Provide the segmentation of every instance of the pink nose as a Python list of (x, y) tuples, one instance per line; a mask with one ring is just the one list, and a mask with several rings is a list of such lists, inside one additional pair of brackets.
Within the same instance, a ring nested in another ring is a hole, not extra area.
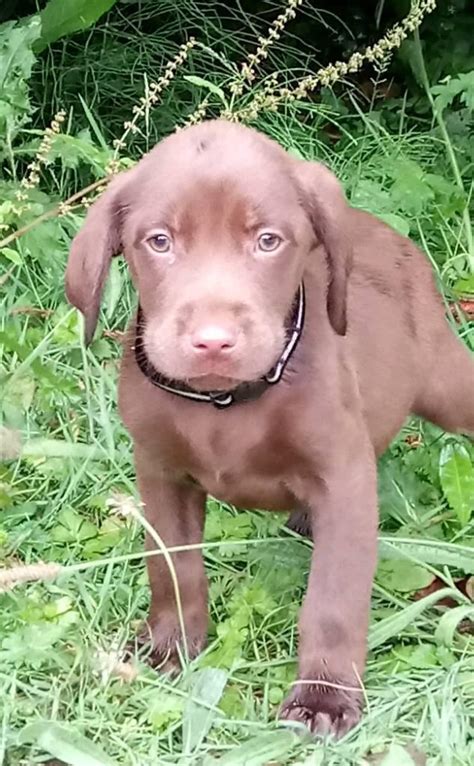
[(196, 353), (204, 355), (215, 355), (223, 353), (230, 353), (236, 344), (237, 338), (237, 332), (231, 328), (210, 324), (197, 328), (191, 336), (191, 343), (193, 348)]

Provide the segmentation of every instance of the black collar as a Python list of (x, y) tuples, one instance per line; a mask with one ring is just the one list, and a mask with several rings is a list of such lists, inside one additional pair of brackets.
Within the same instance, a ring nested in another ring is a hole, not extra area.
[(211, 403), (218, 408), (225, 408), (234, 403), (243, 402), (258, 398), (269, 387), (280, 381), (286, 366), (300, 339), (304, 325), (305, 301), (304, 286), (301, 282), (296, 295), (291, 316), (287, 329), (287, 341), (283, 351), (274, 367), (264, 376), (257, 381), (241, 384), (229, 391), (213, 391), (199, 392), (194, 390), (183, 382), (177, 383), (169, 379), (157, 371), (148, 359), (144, 345), (143, 332), (145, 321), (142, 309), (138, 306), (135, 342), (133, 348), (138, 367), (151, 383), (161, 389), (190, 400)]

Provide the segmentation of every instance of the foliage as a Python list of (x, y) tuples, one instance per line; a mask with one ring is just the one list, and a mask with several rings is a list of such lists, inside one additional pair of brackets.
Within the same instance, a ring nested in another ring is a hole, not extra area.
[(113, 6), (116, 0), (50, 0), (39, 15), (41, 26), (41, 35), (34, 47), (36, 52), (40, 52), (50, 44), (69, 34), (87, 29), (93, 24), (107, 11)]
[[(204, 549), (210, 582), (211, 618), (209, 648), (177, 680), (157, 675), (140, 658), (135, 669), (120, 660), (120, 651), (146, 613), (148, 591), (142, 556), (142, 533), (135, 519), (111, 513), (110, 497), (135, 495), (130, 443), (116, 412), (117, 334), (124, 329), (134, 301), (123, 264), (114, 263), (105, 298), (99, 335), (89, 351), (83, 348), (79, 318), (66, 303), (61, 283), (69, 244), (83, 217), (80, 196), (64, 203), (89, 183), (96, 189), (107, 172), (125, 167), (175, 124), (206, 115), (244, 108), (272, 84), (270, 72), (278, 72), (279, 87), (294, 88), (314, 69), (314, 53), (306, 47), (305, 67), (291, 71), (299, 43), (291, 39), (291, 20), (239, 92), (253, 25), (268, 25), (268, 18), (248, 15), (242, 31), (225, 32), (241, 17), (219, 15), (212, 5), (159, 3), (166, 25), (157, 27), (154, 7), (124, 21), (123, 4), (86, 36), (74, 36), (37, 56), (45, 41), (87, 26), (111, 3), (61, 4), (78, 14), (72, 22), (56, 13), (59, 4), (51, 0), (39, 16), (0, 25), (0, 286), (3, 301), (0, 332), (0, 441), (0, 562), (6, 567), (35, 562), (59, 562), (66, 567), (59, 579), (22, 585), (0, 594), (0, 763), (36, 762), (54, 758), (74, 764), (269, 764), (416, 763), (414, 740), (432, 764), (472, 763), (468, 710), (473, 698), (472, 608), (469, 602), (474, 571), (474, 447), (466, 438), (445, 435), (428, 424), (411, 421), (380, 462), (381, 554), (374, 591), (367, 688), (369, 708), (363, 727), (338, 745), (315, 743), (274, 726), (275, 714), (296, 673), (295, 625), (309, 565), (310, 544), (283, 531), (281, 517), (252, 511), (240, 513), (215, 501), (209, 501)], [(451, 69), (457, 58), (445, 40), (441, 58), (449, 64), (423, 96), (419, 54), (407, 39), (394, 69), (409, 66), (419, 84), (389, 98), (384, 97), (384, 68), (378, 72), (370, 99), (357, 77), (256, 113), (255, 124), (296, 154), (326, 160), (341, 178), (353, 204), (376, 214), (424, 247), (444, 288), (447, 306), (458, 296), (470, 301), (474, 288), (468, 261), (469, 202), (472, 195), (472, 63), (466, 53), (466, 69)], [(452, 327), (474, 348), (472, 324), (464, 316)], [(147, 47), (132, 25), (148, 25)], [(123, 80), (136, 58), (140, 76)], [(198, 42), (183, 46), (183, 39), (198, 28)], [(436, 23), (427, 21), (427, 39), (436, 32)], [(121, 77), (115, 82), (110, 70), (112, 58)], [(146, 107), (139, 111), (144, 80)], [(173, 65), (163, 70), (165, 55)]]

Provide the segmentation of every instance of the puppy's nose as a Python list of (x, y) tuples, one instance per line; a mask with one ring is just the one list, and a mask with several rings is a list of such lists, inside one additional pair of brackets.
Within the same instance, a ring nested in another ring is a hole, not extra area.
[(231, 352), (235, 346), (237, 341), (237, 332), (230, 327), (226, 327), (219, 325), (210, 324), (199, 327), (195, 330), (191, 337), (191, 343), (195, 353), (203, 355), (213, 355), (227, 354)]

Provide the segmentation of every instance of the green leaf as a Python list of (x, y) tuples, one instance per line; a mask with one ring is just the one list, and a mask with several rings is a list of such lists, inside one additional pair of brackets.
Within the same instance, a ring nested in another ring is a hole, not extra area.
[(109, 321), (112, 319), (115, 313), (117, 305), (121, 295), (124, 284), (124, 280), (122, 275), (121, 266), (118, 259), (113, 259), (111, 265), (104, 295), (103, 304), (106, 316)]
[(416, 559), (417, 562), (431, 564), (439, 567), (446, 566), (455, 568), (469, 574), (474, 574), (474, 547), (430, 539), (412, 538), (400, 538), (383, 536), (379, 541), (379, 553), (381, 558), (390, 559)]
[(85, 101), (80, 93), (78, 95), (89, 123), (94, 134), (98, 142), (105, 151), (108, 151), (108, 146), (105, 138), (95, 118), (88, 105)]
[(201, 77), (193, 75), (185, 75), (183, 79), (184, 79), (192, 84), (206, 89), (218, 96), (223, 103), (226, 104), (226, 99), (224, 91), (219, 87), (213, 83)]
[(297, 159), (302, 160), (306, 159), (302, 152), (301, 151), (297, 146), (292, 146), (287, 149), (288, 154), (289, 154)]
[(383, 644), (394, 636), (399, 634), (410, 625), (422, 614), (424, 610), (434, 605), (440, 600), (448, 596), (457, 599), (461, 598), (461, 594), (456, 590), (452, 588), (443, 588), (410, 605), (405, 608), (386, 618), (381, 620), (370, 628), (368, 643), (370, 648), (373, 649)]
[(434, 102), (437, 110), (441, 112), (446, 108), (451, 105), (454, 100), (463, 90), (463, 86), (459, 78), (453, 78), (448, 76), (439, 84), (431, 88), (431, 92), (435, 97)]
[(435, 105), (438, 110), (442, 111), (453, 103), (453, 102), (459, 95), (461, 103), (465, 105), (470, 111), (474, 111), (474, 69), (472, 71), (460, 74), (455, 77), (448, 76), (439, 84), (431, 88), (431, 92), (435, 97)]
[(6, 135), (12, 141), (21, 126), (28, 120), (31, 109), (29, 98), (28, 82), (35, 59), (31, 48), (40, 35), (41, 29), (39, 17), (35, 16), (26, 23), (7, 22), (0, 25), (0, 147), (2, 147)]
[(108, 757), (102, 749), (88, 738), (69, 727), (64, 726), (54, 721), (38, 721), (24, 727), (18, 738), (20, 744), (33, 743), (54, 757), (72, 766), (118, 766), (117, 762)]
[(428, 669), (439, 666), (439, 659), (437, 655), (437, 651), (435, 646), (431, 644), (420, 644), (415, 646), (411, 645), (394, 648), (392, 653), (396, 659), (409, 666), (420, 669)]
[(97, 536), (99, 531), (96, 525), (84, 518), (71, 508), (65, 508), (58, 514), (57, 521), (57, 525), (52, 529), (51, 536), (55, 542), (64, 543), (73, 543), (79, 541), (81, 542)]
[(109, 517), (104, 520), (98, 531), (98, 536), (89, 539), (84, 546), (84, 554), (89, 557), (93, 557), (102, 553), (118, 545), (123, 538), (126, 532), (126, 523), (122, 519), (115, 517)]
[(223, 670), (209, 667), (201, 670), (196, 674), (194, 683), (191, 688), (188, 700), (185, 707), (183, 719), (183, 743), (184, 755), (189, 755), (200, 746), (209, 731), (218, 712), (216, 708), (222, 696), (227, 682), (228, 674)]
[(474, 620), (474, 605), (464, 605), (451, 609), (442, 616), (437, 627), (435, 635), (435, 640), (439, 643), (449, 647), (452, 646), (455, 632), (460, 622), (465, 619), (469, 619)]
[(441, 484), (448, 503), (455, 513), (461, 526), (465, 526), (469, 521), (474, 508), (474, 468), (467, 450), (459, 444), (448, 444), (441, 450), (439, 471)]
[(94, 446), (82, 443), (64, 441), (66, 440), (55, 439), (37, 438), (25, 442), (22, 452), (22, 457), (39, 458), (37, 457), (58, 458), (97, 459), (99, 456), (98, 451)]
[(296, 744), (302, 740), (290, 731), (279, 730), (262, 734), (251, 739), (247, 742), (239, 746), (224, 754), (221, 758), (217, 759), (210, 756), (205, 757), (203, 761), (203, 766), (265, 766), (270, 762), (277, 761), (284, 758), (288, 755)]
[(454, 285), (453, 288), (456, 293), (461, 296), (465, 295), (469, 296), (474, 295), (474, 273), (472, 275), (458, 279)]
[(408, 237), (410, 233), (410, 225), (408, 220), (404, 218), (399, 215), (392, 213), (379, 213), (377, 217), (379, 218), (388, 225), (401, 235)]
[(55, 645), (63, 638), (68, 626), (67, 624), (47, 621), (43, 620), (8, 633), (6, 637), (1, 641), (0, 660), (2, 667), (8, 664), (13, 664), (17, 667), (26, 667), (37, 669), (50, 661), (53, 648), (56, 659), (58, 655)]
[(0, 252), (0, 254), (6, 258), (11, 262), (16, 265), (20, 266), (23, 262), (22, 258), (18, 251), (8, 247), (4, 247)]
[(376, 575), (377, 581), (389, 589), (401, 592), (413, 592), (429, 585), (434, 580), (434, 575), (418, 564), (406, 559), (390, 560), (383, 561), (379, 564)]
[[(18, 430), (5, 427), (0, 425), (0, 461), (15, 460), (21, 453), (21, 435)], [(0, 486), (4, 486), (1, 483)]]
[(415, 762), (411, 756), (404, 747), (396, 744), (391, 744), (388, 751), (379, 762), (379, 766), (416, 766)]
[(163, 731), (171, 724), (175, 723), (180, 720), (183, 714), (184, 702), (184, 698), (172, 693), (163, 693), (154, 700), (148, 712), (148, 720), (155, 730), (159, 731)]
[(34, 46), (35, 52), (40, 52), (50, 44), (64, 36), (87, 29), (92, 25), (115, 4), (116, 0), (50, 0), (39, 15), (41, 22), (41, 36)]
[(17, 377), (13, 384), (8, 382), (4, 390), (4, 398), (2, 397), (3, 402), (7, 402), (11, 405), (19, 408), (25, 412), (29, 409), (33, 401), (36, 386), (34, 378), (28, 375)]

